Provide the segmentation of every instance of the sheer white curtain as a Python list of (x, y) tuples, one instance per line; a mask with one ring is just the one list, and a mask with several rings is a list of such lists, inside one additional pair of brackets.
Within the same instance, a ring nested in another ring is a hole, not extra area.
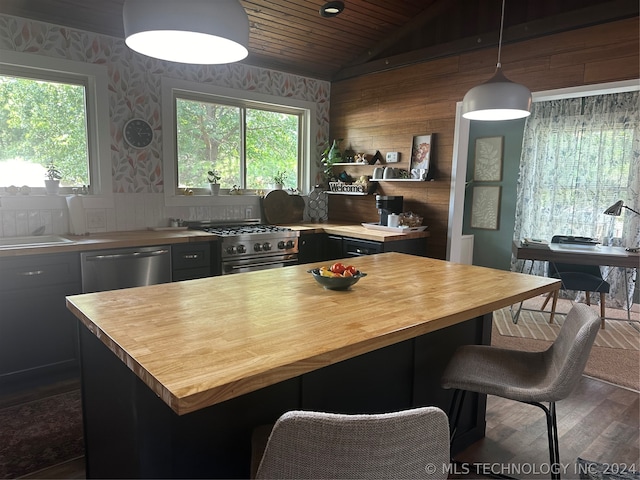
[[(594, 237), (608, 245), (637, 246), (640, 242), (640, 217), (625, 209), (620, 217), (605, 216), (604, 210), (620, 199), (633, 210), (640, 211), (639, 191), (640, 147), (639, 95), (638, 91), (534, 103), (531, 116), (527, 120), (524, 135), (517, 200), (514, 239), (519, 240), (526, 237), (550, 240), (555, 234)], [(628, 292), (624, 288), (624, 269), (604, 268), (603, 273), (612, 286), (607, 305), (623, 306), (633, 293), (634, 283), (631, 278), (632, 272), (628, 272)], [(536, 274), (544, 274), (543, 265), (538, 262)]]

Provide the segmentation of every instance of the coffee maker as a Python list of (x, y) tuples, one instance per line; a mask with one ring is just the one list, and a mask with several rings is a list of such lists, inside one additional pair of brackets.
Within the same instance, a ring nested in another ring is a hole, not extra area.
[(376, 195), (376, 207), (380, 215), (380, 220), (379, 224), (382, 226), (388, 226), (388, 214), (398, 214), (402, 213), (403, 209), (403, 196), (392, 196)]

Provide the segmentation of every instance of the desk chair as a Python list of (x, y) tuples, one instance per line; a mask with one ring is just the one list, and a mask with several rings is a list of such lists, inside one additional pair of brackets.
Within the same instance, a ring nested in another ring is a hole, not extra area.
[(298, 411), (287, 412), (278, 419), (269, 436), (256, 476), (261, 479), (368, 479), (373, 478), (446, 479), (449, 462), (449, 429), (447, 415), (437, 407), (423, 407), (399, 412), (369, 415), (351, 415)]
[[(605, 301), (606, 295), (610, 290), (610, 284), (603, 279), (599, 266), (595, 265), (584, 265), (549, 262), (549, 277), (560, 279), (562, 283), (561, 288), (565, 290), (576, 290), (585, 292), (587, 306), (590, 305), (590, 292), (600, 292), (601, 328), (605, 328)], [(556, 235), (552, 237), (551, 243), (562, 243), (566, 244), (577, 243), (581, 243), (573, 240), (575, 237), (560, 235)], [(550, 319), (550, 323), (553, 323), (555, 312), (555, 301), (553, 301)], [(544, 310), (551, 296), (552, 295), (548, 295), (541, 309)]]
[[(537, 406), (545, 412), (551, 465), (556, 465), (551, 478), (560, 479), (559, 470), (560, 464), (555, 402), (565, 398), (570, 394), (580, 379), (599, 328), (599, 316), (585, 304), (575, 304), (569, 312), (556, 340), (545, 352), (529, 352), (505, 349), (483, 345), (468, 345), (460, 347), (456, 352), (444, 372), (441, 383), (444, 389), (455, 389), (450, 413), (451, 423), (451, 442), (453, 440), (465, 392), (469, 391), (497, 396)], [(540, 402), (549, 402), (548, 408)]]

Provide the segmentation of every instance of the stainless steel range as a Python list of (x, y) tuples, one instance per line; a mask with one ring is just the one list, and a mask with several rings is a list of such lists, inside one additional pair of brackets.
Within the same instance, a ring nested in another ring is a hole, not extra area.
[(261, 224), (259, 220), (249, 220), (235, 223), (207, 221), (184, 222), (191, 229), (201, 230), (221, 236), (220, 249), (220, 256), (222, 264), (222, 274), (229, 274), (274, 268), (297, 264), (298, 260), (298, 239), (299, 233), (289, 228), (265, 224)]

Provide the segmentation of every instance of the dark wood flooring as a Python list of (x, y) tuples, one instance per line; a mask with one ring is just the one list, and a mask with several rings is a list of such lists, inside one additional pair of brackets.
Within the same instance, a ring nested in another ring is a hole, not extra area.
[[(568, 398), (556, 403), (557, 409), (561, 470), (563, 479), (580, 479), (579, 471), (576, 467), (577, 458), (608, 464), (615, 468), (625, 467), (640, 472), (640, 423), (640, 393), (584, 376), (578, 386)], [(487, 411), (487, 430), (485, 438), (477, 442), (459, 455), (456, 460), (479, 464), (486, 471), (526, 479), (548, 478), (549, 453), (544, 412), (540, 408), (496, 397), (489, 396)]]
[[(588, 460), (611, 464), (616, 468), (621, 467), (640, 469), (640, 402), (640, 393), (584, 376), (570, 397), (557, 403), (561, 463), (563, 468), (562, 479), (579, 479), (579, 473), (575, 465), (578, 457)], [(548, 448), (544, 415), (539, 408), (491, 396), (488, 400), (486, 437), (473, 445), (459, 455), (456, 460), (477, 464), (484, 473), (499, 473), (523, 479), (548, 478)], [(85, 478), (84, 458), (81, 457), (22, 478), (81, 479)], [(485, 478), (485, 476), (467, 472), (463, 467), (454, 467), (452, 478)]]

